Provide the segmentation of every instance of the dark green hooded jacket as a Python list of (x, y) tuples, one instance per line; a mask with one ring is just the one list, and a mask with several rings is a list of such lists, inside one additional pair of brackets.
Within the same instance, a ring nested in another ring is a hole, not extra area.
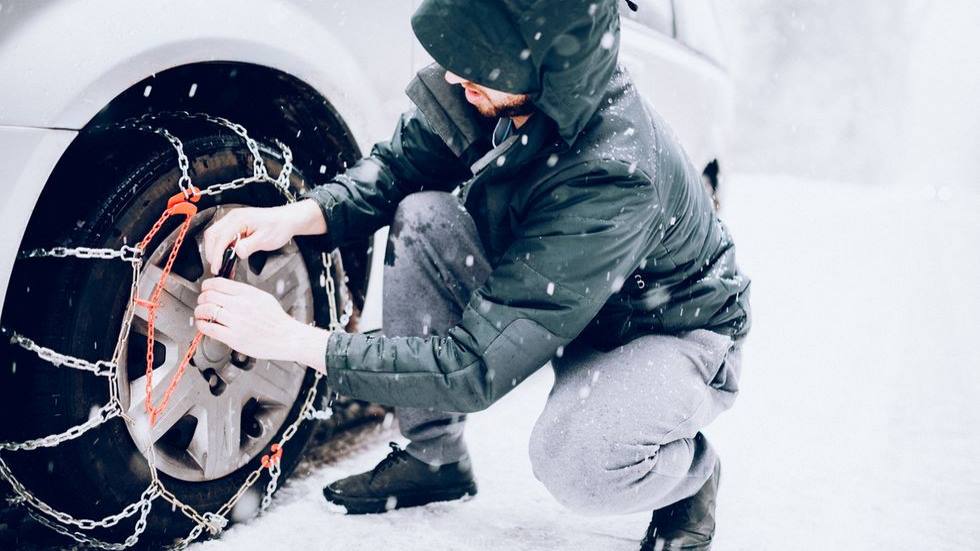
[[(304, 194), (320, 204), (329, 227), (323, 246), (333, 248), (361, 238), (389, 223), (402, 197), (420, 190), (457, 191), (476, 224), (493, 269), (489, 279), (472, 295), (459, 323), (444, 336), (406, 337), (332, 333), (326, 348), (327, 380), (339, 393), (384, 404), (464, 412), (485, 409), (578, 337), (605, 351), (646, 333), (678, 333), (702, 327), (739, 338), (749, 330), (748, 279), (737, 271), (732, 240), (714, 211), (698, 173), (663, 120), (640, 99), (627, 74), (616, 66), (620, 21), (616, 2), (561, 0), (546, 2), (426, 0), (412, 19), (417, 37), (438, 62), (419, 72), (406, 91), (417, 107), (401, 117), (391, 140), (374, 145), (371, 154), (329, 182)], [(481, 117), (466, 100), (462, 89), (444, 81), (445, 68), (487, 87), (531, 95), (537, 111), (504, 141), (492, 148), (490, 137), (495, 122)]]

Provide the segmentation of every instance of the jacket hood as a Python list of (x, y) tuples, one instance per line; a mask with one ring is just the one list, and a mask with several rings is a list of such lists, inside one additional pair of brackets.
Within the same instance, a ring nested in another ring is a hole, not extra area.
[(529, 94), (536, 108), (556, 122), (562, 139), (571, 144), (595, 112), (616, 66), (620, 37), (618, 0), (424, 0), (412, 18), (412, 27), (419, 41), (439, 65), (472, 82), (503, 92)]

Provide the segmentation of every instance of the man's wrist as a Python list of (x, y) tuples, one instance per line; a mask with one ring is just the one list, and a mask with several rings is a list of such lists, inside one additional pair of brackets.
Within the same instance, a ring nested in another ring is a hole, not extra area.
[(288, 209), (290, 219), (294, 221), (293, 232), (294, 235), (321, 235), (327, 233), (328, 229), (323, 212), (318, 203), (314, 199), (308, 198), (291, 204), (283, 206), (284, 209)]
[(297, 322), (297, 326), (293, 336), (291, 349), (295, 352), (293, 360), (322, 373), (326, 374), (326, 355), (327, 345), (331, 332), (318, 327)]

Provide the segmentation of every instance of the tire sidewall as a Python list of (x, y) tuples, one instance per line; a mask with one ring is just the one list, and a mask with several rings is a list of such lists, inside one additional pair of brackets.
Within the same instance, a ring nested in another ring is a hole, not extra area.
[[(66, 271), (56, 296), (72, 305), (49, 327), (53, 340), (62, 340), (66, 353), (87, 357), (92, 356), (92, 343), (97, 343), (103, 359), (111, 357), (128, 299), (131, 270), (125, 263), (89, 261)], [(142, 165), (126, 178), (107, 199), (101, 208), (85, 223), (82, 241), (93, 246), (117, 248), (141, 240), (166, 207), (168, 198), (178, 191), (176, 161), (172, 152), (165, 151)], [(123, 419), (116, 418), (93, 431), (101, 433), (90, 440), (91, 446), (74, 446), (77, 463), (61, 471), (76, 475), (74, 492), (81, 502), (99, 495), (97, 510), (112, 513), (133, 502), (152, 480), (145, 459), (136, 448)], [(192, 179), (199, 188), (251, 174), (251, 157), (240, 140), (225, 136), (209, 136), (186, 142), (185, 150), (192, 163)], [(205, 482), (187, 482), (159, 473), (162, 484), (180, 499), (200, 512), (214, 511), (227, 501), (243, 484), (250, 473), (261, 466), (261, 453), (241, 468), (222, 478)], [(65, 398), (65, 415), (76, 423), (87, 420), (93, 408), (105, 404), (108, 394), (104, 379), (66, 369), (64, 376), (53, 386)], [(197, 205), (200, 210), (228, 202), (261, 207), (281, 204), (285, 201), (270, 183), (259, 182), (212, 197), (205, 196)], [(310, 275), (315, 321), (320, 326), (327, 325), (328, 299), (320, 281), (323, 270), (318, 258), (321, 253), (301, 244), (302, 254)], [(193, 525), (179, 512), (174, 513), (168, 503), (157, 500), (148, 532), (153, 536), (178, 536)], [(282, 481), (295, 468), (313, 425), (302, 423), (293, 438), (285, 445), (281, 463)], [(307, 369), (296, 401), (271, 442), (278, 442), (286, 428), (299, 417), (307, 392), (317, 383), (314, 371)], [(269, 478), (265, 470), (251, 490), (261, 495)], [(151, 245), (147, 256), (170, 230), (165, 226)], [(215, 156), (224, 160), (215, 165)]]

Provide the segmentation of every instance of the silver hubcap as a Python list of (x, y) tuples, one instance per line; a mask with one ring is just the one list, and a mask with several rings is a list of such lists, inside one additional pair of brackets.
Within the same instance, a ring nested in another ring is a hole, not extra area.
[[(264, 452), (273, 437), (283, 425), (297, 397), (305, 375), (305, 368), (297, 364), (256, 359), (245, 356), (212, 339), (205, 338), (187, 367), (165, 409), (151, 428), (145, 408), (146, 383), (145, 357), (122, 358), (121, 365), (133, 364), (130, 372), (141, 376), (130, 378), (126, 369), (121, 370), (121, 400), (132, 422), (126, 425), (141, 452), (146, 455), (150, 445), (155, 446), (156, 468), (172, 477), (189, 481), (208, 481), (230, 474)], [(201, 282), (211, 274), (203, 262), (203, 230), (237, 205), (223, 205), (203, 210), (195, 216), (183, 246), (179, 262), (201, 262), (203, 273), (193, 280), (174, 271), (169, 275), (155, 322), (155, 364), (152, 394), (154, 404), (159, 404), (196, 332), (192, 321)], [(307, 270), (297, 246), (291, 241), (282, 249), (267, 254), (263, 263), (239, 262), (233, 278), (274, 294), (289, 314), (303, 322), (313, 322), (313, 298)], [(162, 269), (176, 236), (176, 231), (167, 237), (147, 260), (139, 287), (139, 296), (146, 299), (162, 274)], [(147, 309), (137, 306), (130, 339), (145, 339), (147, 331)]]

